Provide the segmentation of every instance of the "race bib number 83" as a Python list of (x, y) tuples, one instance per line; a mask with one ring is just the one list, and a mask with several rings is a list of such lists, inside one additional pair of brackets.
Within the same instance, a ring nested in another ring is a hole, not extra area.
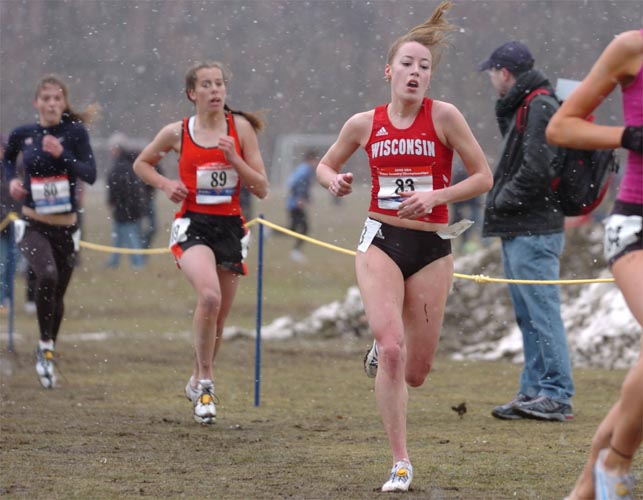
[(378, 201), (378, 207), (384, 209), (398, 209), (400, 204), (403, 200), (399, 193), (418, 191), (425, 192), (433, 190), (433, 178), (431, 165), (423, 167), (388, 167), (378, 169), (379, 190), (377, 195)]

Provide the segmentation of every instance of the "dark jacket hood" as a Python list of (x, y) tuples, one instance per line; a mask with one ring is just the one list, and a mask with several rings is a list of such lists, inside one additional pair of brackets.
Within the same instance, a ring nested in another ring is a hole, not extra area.
[(536, 89), (544, 87), (554, 94), (554, 90), (546, 76), (540, 71), (536, 69), (532, 69), (519, 75), (516, 82), (506, 95), (498, 100), (495, 107), (496, 116), (501, 133), (504, 136), (507, 132), (514, 115), (517, 109), (522, 103), (529, 93)]

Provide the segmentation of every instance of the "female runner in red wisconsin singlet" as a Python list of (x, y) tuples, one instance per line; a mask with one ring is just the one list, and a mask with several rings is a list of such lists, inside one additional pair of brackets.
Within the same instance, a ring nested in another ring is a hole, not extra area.
[[(413, 478), (413, 470), (407, 449), (406, 425), (408, 394), (407, 386), (420, 387), (430, 371), (440, 334), (447, 298), (453, 275), (447, 204), (475, 197), (489, 190), (492, 184), (492, 175), (484, 154), (461, 113), (451, 104), (424, 98), (429, 89), (432, 69), (439, 48), (448, 32), (454, 28), (443, 16), (451, 2), (442, 2), (429, 20), (396, 40), (390, 48), (384, 74), (390, 84), (391, 100), (387, 105), (352, 116), (343, 126), (336, 141), (321, 160), (317, 169), (318, 181), (336, 197), (352, 193), (353, 174), (340, 172), (344, 164), (359, 147), (365, 148), (369, 158), (372, 179), (371, 200), (367, 219), (359, 241), (356, 259), (356, 275), (369, 326), (375, 340), (364, 361), (367, 375), (375, 377), (375, 396), (391, 449), (393, 467), (381, 491), (407, 491)], [(454, 185), (450, 185), (452, 156), (454, 149), (461, 158), (470, 176)]]
[[(185, 388), (186, 397), (192, 402), (195, 421), (211, 425), (216, 419), (213, 371), (213, 365), (221, 343), (225, 319), (229, 313), (239, 284), (239, 276), (245, 274), (246, 231), (239, 203), (239, 193), (242, 183), (255, 197), (264, 198), (268, 191), (268, 182), (256, 135), (263, 125), (256, 115), (230, 110), (226, 104), (227, 85), (230, 78), (228, 70), (218, 61), (195, 64), (186, 74), (186, 95), (195, 106), (195, 116), (166, 125), (140, 154), (134, 164), (134, 170), (144, 182), (162, 190), (173, 203), (183, 203), (176, 215), (171, 231), (170, 246), (177, 263), (196, 292), (197, 300), (193, 320), (195, 361), (192, 374)], [(179, 154), (179, 180), (168, 179), (153, 168), (169, 150)]]

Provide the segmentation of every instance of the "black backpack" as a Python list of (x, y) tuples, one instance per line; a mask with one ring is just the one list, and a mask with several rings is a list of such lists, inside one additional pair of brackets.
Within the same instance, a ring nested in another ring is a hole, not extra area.
[[(613, 176), (619, 169), (619, 164), (613, 149), (605, 150), (582, 150), (567, 148), (560, 148), (555, 160), (554, 168), (555, 176), (552, 182), (552, 189), (557, 195), (562, 210), (565, 216), (576, 216), (588, 214), (600, 205), (606, 194)], [(530, 102), (535, 97), (542, 94), (552, 96), (551, 92), (544, 88), (540, 88), (531, 92), (517, 111), (516, 120), (516, 128), (519, 133), (523, 133), (526, 126), (526, 118)]]

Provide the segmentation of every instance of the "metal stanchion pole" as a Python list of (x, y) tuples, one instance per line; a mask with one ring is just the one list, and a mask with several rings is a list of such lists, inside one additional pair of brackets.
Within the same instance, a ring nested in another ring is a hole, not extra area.
[(7, 278), (8, 280), (9, 311), (8, 334), (8, 352), (14, 353), (14, 313), (15, 309), (14, 290), (14, 283), (16, 264), (15, 231), (13, 222), (11, 222), (8, 227), (9, 231), (9, 240), (7, 264), (8, 268)]
[[(255, 369), (255, 406), (260, 406), (260, 390), (261, 368), (261, 329), (262, 317), (263, 261), (264, 235), (264, 229), (263, 224), (259, 223), (258, 261), (257, 276), (257, 294), (256, 317), (256, 346)], [(259, 219), (264, 219), (263, 214), (259, 214)]]

